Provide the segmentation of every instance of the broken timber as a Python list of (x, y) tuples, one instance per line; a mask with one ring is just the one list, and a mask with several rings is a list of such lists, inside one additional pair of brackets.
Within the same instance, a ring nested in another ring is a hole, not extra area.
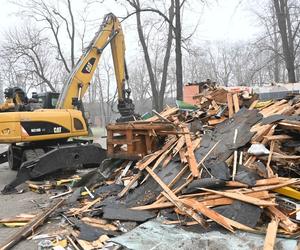
[(25, 238), (29, 236), (37, 227), (44, 223), (45, 220), (58, 208), (63, 204), (65, 200), (61, 199), (45, 211), (38, 215), (28, 224), (19, 230), (13, 235), (3, 244), (0, 247), (1, 250), (5, 250), (10, 249), (20, 241)]

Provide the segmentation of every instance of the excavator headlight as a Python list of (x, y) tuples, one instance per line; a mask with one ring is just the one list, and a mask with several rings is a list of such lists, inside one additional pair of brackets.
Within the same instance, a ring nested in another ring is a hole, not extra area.
[(4, 135), (9, 135), (11, 132), (9, 128), (4, 128), (6, 129), (2, 129), (1, 134)]

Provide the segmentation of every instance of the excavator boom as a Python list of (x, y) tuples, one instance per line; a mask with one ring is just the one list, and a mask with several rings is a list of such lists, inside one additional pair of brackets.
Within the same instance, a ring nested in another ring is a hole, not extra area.
[(94, 72), (102, 54), (107, 45), (110, 44), (114, 66), (118, 95), (118, 108), (121, 115), (122, 116), (129, 120), (133, 120), (134, 112), (134, 106), (131, 100), (125, 94), (129, 92), (125, 88), (125, 81), (129, 78), (126, 74), (125, 53), (125, 46), (124, 37), (121, 25), (116, 16), (111, 13), (106, 15), (100, 28), (94, 38), (86, 49), (85, 52), (78, 61), (71, 73), (63, 89), (58, 101), (57, 106), (58, 109), (81, 109), (82, 103), (82, 99), (88, 88), (92, 79)]

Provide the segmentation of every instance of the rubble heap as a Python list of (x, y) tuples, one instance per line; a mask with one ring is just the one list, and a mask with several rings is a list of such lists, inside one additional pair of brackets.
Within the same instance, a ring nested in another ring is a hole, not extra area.
[[(256, 233), (266, 233), (265, 245), (273, 247), (277, 235), (285, 237), (297, 237), (299, 230), (299, 210), (297, 202), (300, 198), (299, 188), (300, 154), (300, 98), (296, 97), (286, 100), (260, 102), (254, 97), (245, 96), (241, 93), (230, 93), (223, 89), (210, 89), (204, 94), (197, 96), (199, 102), (196, 110), (190, 112), (168, 107), (162, 112), (144, 121), (135, 121), (125, 125), (134, 128), (143, 128), (129, 136), (137, 142), (141, 135), (148, 137), (147, 141), (146, 154), (139, 153), (139, 158), (121, 159), (108, 159), (97, 169), (84, 176), (66, 194), (62, 213), (65, 222), (72, 227), (60, 234), (73, 249), (79, 246), (84, 249), (91, 249), (104, 246), (107, 240), (130, 230), (143, 222), (158, 217), (166, 224), (176, 224), (184, 226), (200, 225), (208, 231), (215, 224), (232, 232), (239, 230)], [(116, 146), (118, 155), (125, 155), (131, 143), (123, 138), (110, 144), (112, 157)], [(120, 125), (110, 124), (110, 129)]]

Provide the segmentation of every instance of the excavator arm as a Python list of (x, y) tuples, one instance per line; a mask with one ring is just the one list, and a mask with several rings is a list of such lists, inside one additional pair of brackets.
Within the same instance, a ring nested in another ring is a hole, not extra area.
[(100, 28), (82, 56), (78, 61), (71, 73), (66, 84), (65, 84), (57, 104), (57, 109), (77, 109), (82, 110), (82, 99), (89, 86), (103, 51), (110, 42), (116, 78), (118, 95), (118, 109), (121, 115), (122, 120), (131, 120), (134, 115), (134, 106), (131, 99), (129, 98), (130, 90), (125, 90), (125, 81), (128, 79), (126, 70), (125, 59), (125, 48), (124, 37), (121, 25), (116, 16), (111, 13), (106, 15)]

